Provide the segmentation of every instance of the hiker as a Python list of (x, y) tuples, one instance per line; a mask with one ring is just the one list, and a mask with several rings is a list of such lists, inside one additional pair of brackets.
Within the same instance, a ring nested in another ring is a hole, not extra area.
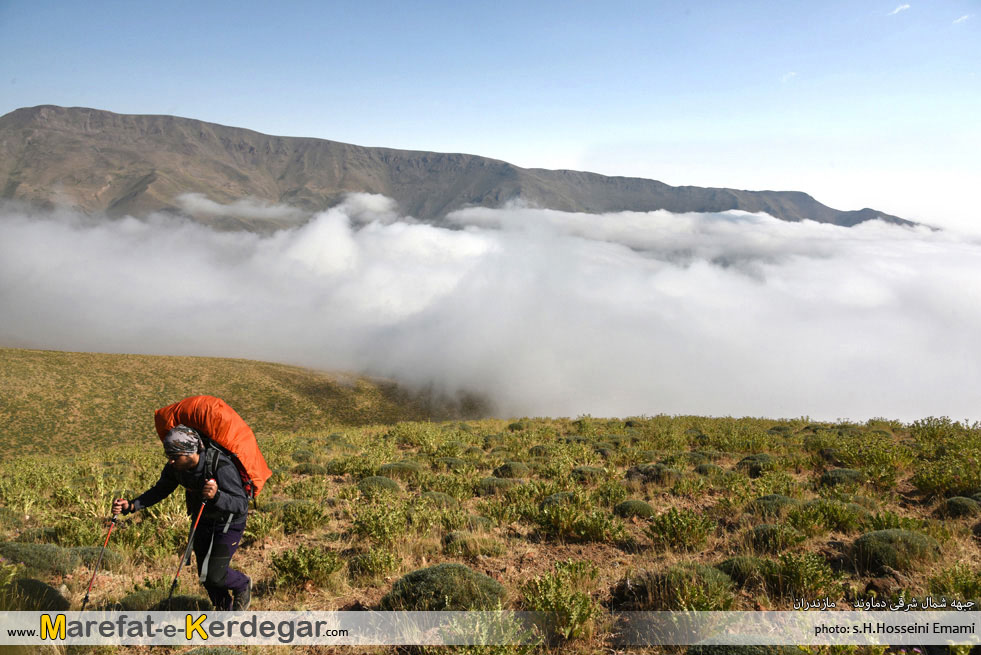
[(134, 500), (114, 499), (112, 514), (128, 514), (153, 505), (170, 495), (179, 485), (184, 487), (187, 511), (193, 521), (205, 505), (193, 541), (199, 576), (216, 610), (248, 610), (251, 597), (251, 579), (240, 571), (229, 568), (230, 561), (240, 543), (246, 524), (248, 505), (248, 496), (238, 469), (229, 456), (211, 444), (207, 446), (195, 429), (179, 423), (162, 436), (164, 451), (168, 461), (155, 485)]

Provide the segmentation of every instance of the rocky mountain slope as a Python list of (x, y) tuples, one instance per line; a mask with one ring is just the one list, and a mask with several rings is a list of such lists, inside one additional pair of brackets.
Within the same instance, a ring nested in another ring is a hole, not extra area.
[[(271, 136), (244, 129), (164, 115), (124, 115), (93, 109), (40, 106), (19, 109), (0, 118), (0, 197), (43, 206), (66, 204), (91, 212), (106, 212), (111, 216), (142, 215), (152, 211), (181, 211), (176, 199), (184, 193), (199, 193), (220, 204), (249, 197), (262, 202), (290, 205), (309, 213), (337, 204), (347, 192), (379, 193), (395, 199), (401, 212), (429, 222), (439, 222), (448, 212), (471, 205), (496, 207), (517, 198), (533, 206), (590, 213), (665, 209), (674, 212), (711, 212), (735, 209), (767, 213), (790, 222), (807, 219), (847, 226), (875, 218), (909, 225), (908, 221), (873, 210), (841, 211), (825, 206), (803, 192), (754, 191), (686, 186), (674, 187), (649, 179), (605, 176), (587, 172), (520, 168), (503, 161), (470, 155), (364, 147), (321, 139)], [(208, 220), (225, 228), (274, 229), (303, 219), (211, 215)]]

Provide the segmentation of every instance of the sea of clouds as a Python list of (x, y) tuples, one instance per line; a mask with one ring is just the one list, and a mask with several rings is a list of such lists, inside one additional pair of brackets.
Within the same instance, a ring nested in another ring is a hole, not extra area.
[[(589, 215), (515, 206), (498, 209), (472, 208), (452, 213), (441, 227), (400, 216), (391, 200), (378, 195), (356, 194), (299, 227), (267, 234), (219, 231), (171, 214), (109, 220), (66, 210), (42, 212), (11, 204), (0, 206), (0, 345), (68, 350), (243, 357), (382, 376), (449, 394), (465, 391), (486, 396), (501, 416), (625, 416), (675, 414), (868, 419), (879, 416), (909, 421), (931, 415), (973, 420), (981, 417), (981, 240), (947, 231), (898, 227), (876, 221), (845, 228), (811, 222), (791, 223), (751, 213), (676, 214), (660, 211)], [(201, 197), (187, 197), (185, 206), (214, 215), (295, 218), (295, 211), (243, 201), (223, 207)]]

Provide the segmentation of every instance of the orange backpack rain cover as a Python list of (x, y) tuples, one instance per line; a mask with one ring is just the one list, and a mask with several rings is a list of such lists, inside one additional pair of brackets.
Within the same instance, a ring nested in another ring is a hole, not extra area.
[(256, 497), (272, 473), (260, 452), (254, 433), (246, 423), (227, 403), (217, 397), (201, 395), (188, 398), (155, 411), (155, 426), (161, 441), (174, 426), (181, 424), (195, 429), (233, 455), (243, 479), (247, 494)]

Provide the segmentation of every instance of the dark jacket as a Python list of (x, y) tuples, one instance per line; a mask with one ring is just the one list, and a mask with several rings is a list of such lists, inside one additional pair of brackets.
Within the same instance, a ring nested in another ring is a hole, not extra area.
[(131, 502), (127, 513), (136, 511), (151, 506), (169, 496), (179, 485), (184, 487), (187, 512), (191, 517), (196, 517), (203, 501), (202, 492), (203, 486), (209, 478), (214, 477), (218, 487), (218, 494), (207, 503), (201, 519), (217, 523), (226, 523), (231, 514), (231, 523), (236, 524), (245, 520), (247, 516), (248, 502), (237, 467), (224, 453), (217, 451), (217, 458), (214, 471), (206, 470), (211, 459), (207, 449), (200, 453), (198, 465), (189, 471), (179, 472), (169, 463), (165, 465), (156, 484)]

